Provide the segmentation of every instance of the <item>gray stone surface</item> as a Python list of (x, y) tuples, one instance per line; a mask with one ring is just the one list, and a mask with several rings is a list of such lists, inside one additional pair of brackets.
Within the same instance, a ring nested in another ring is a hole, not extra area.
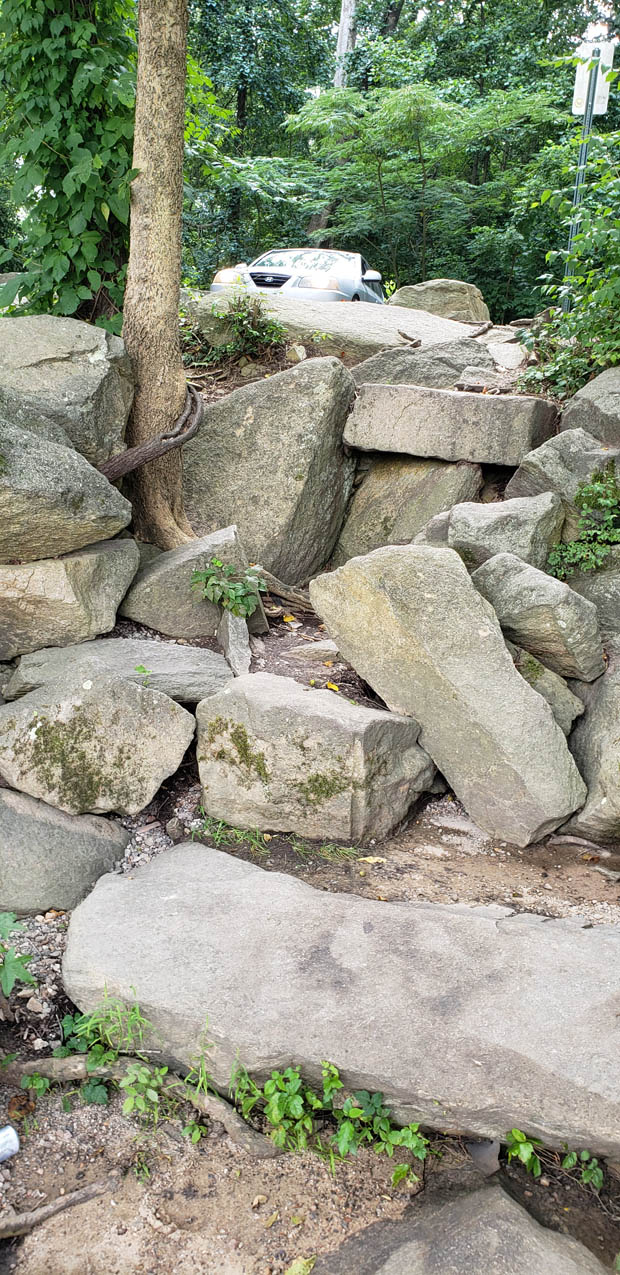
[(459, 502), (475, 499), (483, 482), (480, 466), (468, 463), (454, 464), (430, 460), (416, 460), (408, 457), (378, 455), (373, 458), (369, 472), (354, 493), (331, 560), (335, 566), (341, 565), (351, 557), (366, 553), (385, 544), (410, 543), (433, 516)]
[(617, 844), (620, 833), (620, 653), (616, 647), (609, 650), (609, 666), (605, 675), (592, 685), (576, 687), (585, 705), (585, 713), (576, 726), (570, 740), (571, 749), (588, 788), (588, 796), (585, 805), (567, 826), (571, 831), (592, 840)]
[(384, 837), (403, 819), (413, 802), (432, 785), (435, 769), (429, 757), (418, 744), (419, 726), (411, 719), (355, 705), (332, 692), (305, 687), (291, 678), (259, 673), (237, 678), (217, 695), (199, 705), (197, 754), (205, 809), (209, 815), (243, 827), (292, 832), (322, 840), (357, 841), (371, 837)]
[(611, 461), (617, 462), (620, 453), (617, 449), (607, 448), (591, 435), (580, 428), (567, 430), (552, 438), (526, 456), (506, 487), (506, 498), (538, 495), (542, 492), (554, 492), (561, 497), (565, 508), (566, 520), (561, 538), (566, 541), (574, 539), (578, 530), (579, 512), (575, 503), (578, 488), (582, 482), (589, 480), (594, 472), (602, 470)]
[(217, 639), (224, 652), (227, 663), (235, 676), (239, 676), (249, 673), (252, 656), (250, 647), (248, 626), (244, 617), (235, 615), (229, 610), (223, 609), (217, 632)]
[(584, 928), (576, 921), (510, 914), (510, 910), (386, 902), (316, 890), (292, 876), (266, 870), (206, 846), (185, 842), (126, 875), (105, 876), (72, 916), (62, 976), (67, 994), (85, 1013), (92, 1010), (105, 992), (142, 1006), (158, 1033), (156, 1047), (185, 1065), (196, 1055), (208, 1017), (209, 1072), (226, 1093), (233, 1064), (238, 1057), (260, 1082), (275, 1068), (298, 1063), (309, 1080), (320, 1080), (321, 1059), (335, 1063), (347, 1088), (381, 1091), (401, 1121), (418, 1120), (432, 1128), (500, 1139), (515, 1125), (543, 1139), (547, 1145), (585, 1147), (595, 1154), (618, 1155), (620, 1148), (620, 1063), (614, 1007), (620, 994), (620, 929), (612, 925)]
[(448, 547), (448, 535), (450, 519), (450, 511), (447, 510), (434, 516), (429, 521), (422, 530), (414, 539), (413, 543), (421, 545), (428, 545), (438, 547), (443, 546)]
[[(238, 536), (236, 526), (232, 525), (195, 540), (179, 548), (155, 555), (141, 567), (120, 609), (121, 614), (171, 637), (193, 639), (216, 635), (222, 613), (221, 608), (201, 596), (197, 590), (192, 588), (192, 577), (194, 570), (204, 570), (215, 556), (227, 565), (232, 564), (242, 570), (248, 566), (248, 558)], [(250, 620), (250, 627), (253, 632), (266, 631), (267, 626), (261, 601)]]
[(111, 871), (116, 861), (121, 859), (131, 836), (118, 823), (95, 816), (72, 816), (21, 793), (0, 788), (0, 909), (23, 914), (43, 912), (51, 908), (70, 910), (76, 906), (103, 873)]
[(557, 415), (554, 406), (540, 398), (510, 395), (490, 395), (403, 385), (363, 385), (345, 428), (344, 437), (348, 445), (364, 450), (399, 452), (418, 457), (436, 457), (452, 461), (464, 460), (503, 465), (518, 465), (523, 456), (546, 440), (553, 432)]
[(195, 717), (165, 695), (120, 678), (87, 674), (51, 683), (0, 708), (0, 775), (8, 785), (71, 814), (114, 811), (120, 814), (136, 814), (148, 804), (165, 778), (176, 771), (194, 735)]
[(454, 279), (437, 278), (397, 289), (389, 299), (388, 304), (422, 310), (449, 319), (466, 323), (481, 323), (489, 320), (490, 314), (480, 289), (475, 285)]
[(544, 666), (537, 658), (509, 641), (507, 644), (517, 669), (534, 690), (544, 698), (551, 708), (555, 719), (565, 735), (568, 736), (576, 719), (584, 713), (584, 705), (581, 699), (571, 691), (564, 679)]
[[(173, 642), (156, 641), (134, 638), (110, 638), (59, 648), (46, 648), (22, 657), (6, 686), (5, 695), (6, 700), (16, 699), (46, 684), (71, 676), (101, 675), (122, 677), (160, 692), (179, 702), (196, 703), (221, 689), (233, 676), (222, 654), (191, 646), (180, 646)], [(138, 667), (147, 668), (148, 674), (137, 672)]]
[(617, 639), (620, 635), (620, 545), (612, 546), (605, 560), (605, 566), (593, 571), (584, 572), (574, 571), (568, 578), (567, 582), (574, 591), (595, 605), (602, 637), (605, 641)]
[[(261, 297), (267, 311), (283, 325), (288, 340), (300, 341), (310, 346), (320, 333), (319, 343), (321, 351), (327, 354), (345, 355), (364, 359), (388, 347), (407, 344), (400, 332), (427, 345), (469, 336), (471, 327), (419, 310), (404, 314), (402, 308), (392, 308), (371, 303), (337, 304), (305, 298), (301, 300), (273, 291)], [(185, 302), (185, 308), (207, 341), (215, 347), (230, 341), (231, 329), (221, 320), (237, 291), (232, 288), (216, 294), (194, 292)]]
[(131, 521), (131, 505), (111, 484), (74, 450), (47, 441), (0, 419), (0, 506), (2, 510), (0, 525), (0, 562), (30, 561), (62, 554), (114, 536)]
[(310, 583), (310, 598), (342, 654), (393, 711), (410, 714), (421, 723), (420, 741), (477, 824), (492, 834), (524, 847), (564, 821), (563, 810), (575, 810), (585, 800), (585, 789), (549, 707), (517, 673), (493, 613), (475, 589), (459, 556), (450, 549), (419, 546), (382, 548)]
[(573, 1238), (544, 1228), (497, 1185), (493, 1184), (470, 1193), (462, 1193), (453, 1198), (448, 1194), (427, 1192), (414, 1202), (400, 1221), (375, 1223), (333, 1253), (318, 1259), (312, 1275), (414, 1275), (523, 1275), (524, 1271), (536, 1271), (543, 1275), (604, 1275), (605, 1269), (594, 1255)]
[(36, 316), (0, 318), (0, 411), (14, 424), (40, 432), (50, 426), (64, 431), (76, 449), (96, 467), (124, 448), (125, 428), (133, 396), (133, 386), (130, 361), (121, 339), (100, 328), (71, 318), (40, 315)]
[(540, 659), (548, 668), (562, 676), (589, 682), (599, 677), (605, 668), (596, 608), (571, 589), (567, 583), (556, 579), (527, 564), (513, 554), (500, 553), (486, 562), (474, 572), (472, 579), (475, 586), (491, 604), (506, 636)]
[(318, 663), (337, 660), (339, 655), (337, 645), (330, 639), (320, 639), (316, 641), (305, 642), (297, 647), (287, 647), (285, 657), (312, 663)]
[(367, 383), (423, 385), (438, 388), (453, 388), (466, 368), (482, 372), (492, 372), (496, 365), (486, 346), (468, 337), (463, 337), (459, 339), (421, 347), (417, 349), (405, 346), (388, 348), (374, 355), (353, 367), (352, 374), (357, 386)]
[(291, 369), (234, 391), (218, 403), (206, 407), (204, 426), (183, 451), (185, 509), (196, 532), (202, 536), (234, 521), (251, 560), (259, 563), (286, 583), (302, 582), (327, 562), (342, 522), (353, 479), (353, 460), (344, 454), (341, 438), (355, 388), (349, 372), (337, 358), (310, 359)]
[(545, 568), (551, 547), (559, 541), (564, 518), (564, 511), (560, 498), (552, 493), (543, 493), (536, 497), (518, 498), (485, 504), (469, 503), (454, 505), (449, 514), (447, 544), (457, 551), (469, 568), (477, 567), (496, 554), (508, 552), (541, 569)]
[(575, 396), (567, 402), (562, 413), (560, 429), (565, 430), (581, 428), (610, 446), (616, 448), (620, 447), (620, 367), (614, 367), (601, 373), (579, 390)]
[(0, 659), (8, 659), (49, 646), (64, 646), (89, 639), (114, 628), (118, 607), (137, 570), (139, 557), (135, 542), (130, 538), (102, 542), (57, 559), (44, 559), (30, 564), (0, 565)]

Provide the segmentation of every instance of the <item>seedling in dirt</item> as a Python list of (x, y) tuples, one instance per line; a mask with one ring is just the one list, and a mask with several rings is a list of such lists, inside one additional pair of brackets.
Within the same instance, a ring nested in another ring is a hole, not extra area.
[(45, 1095), (51, 1088), (51, 1081), (47, 1078), (35, 1072), (28, 1075), (23, 1076), (20, 1083), (20, 1087), (25, 1090), (32, 1090), (38, 1099)]
[(539, 1177), (541, 1173), (541, 1163), (535, 1148), (542, 1145), (541, 1140), (530, 1136), (515, 1128), (510, 1131), (506, 1136), (507, 1153), (509, 1162), (516, 1158), (522, 1162), (527, 1170), (535, 1177)]
[(32, 955), (19, 955), (13, 946), (8, 946), (6, 941), (12, 933), (23, 930), (24, 926), (17, 921), (16, 916), (13, 912), (1, 912), (0, 917), (0, 986), (4, 995), (8, 999), (17, 982), (36, 986), (36, 980), (27, 967), (32, 959)]
[(578, 1153), (574, 1151), (568, 1152), (562, 1160), (562, 1169), (569, 1170), (575, 1168), (579, 1169), (579, 1179), (582, 1185), (586, 1186), (591, 1185), (596, 1192), (600, 1191), (604, 1181), (604, 1175), (597, 1158), (593, 1157), (586, 1149)]
[(119, 1082), (119, 1088), (126, 1094), (122, 1109), (125, 1116), (134, 1112), (156, 1128), (162, 1113), (163, 1101), (165, 1097), (166, 1115), (170, 1114), (170, 1095), (165, 1086), (165, 1079), (168, 1073), (168, 1066), (154, 1068), (143, 1062), (134, 1062), (129, 1065), (126, 1075)]
[(200, 807), (200, 813), (202, 821), (199, 827), (193, 829), (191, 834), (192, 839), (201, 838), (207, 838), (213, 842), (216, 847), (224, 845), (230, 848), (235, 845), (247, 845), (253, 855), (262, 857), (268, 854), (268, 843), (271, 839), (270, 835), (257, 829), (242, 829), (231, 826), (206, 814), (204, 808)]
[(254, 568), (240, 569), (232, 564), (225, 564), (216, 557), (212, 557), (208, 566), (201, 570), (196, 570), (192, 573), (191, 586), (199, 595), (237, 616), (248, 618), (254, 613), (258, 606), (260, 592), (266, 591), (266, 583)]

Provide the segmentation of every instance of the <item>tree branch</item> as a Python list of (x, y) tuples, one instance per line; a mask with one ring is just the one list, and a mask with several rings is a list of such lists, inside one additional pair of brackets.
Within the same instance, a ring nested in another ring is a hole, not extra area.
[(194, 386), (188, 385), (184, 408), (171, 430), (161, 433), (148, 441), (114, 456), (99, 467), (99, 471), (112, 483), (132, 471), (178, 447), (185, 445), (198, 431), (204, 416), (204, 401)]

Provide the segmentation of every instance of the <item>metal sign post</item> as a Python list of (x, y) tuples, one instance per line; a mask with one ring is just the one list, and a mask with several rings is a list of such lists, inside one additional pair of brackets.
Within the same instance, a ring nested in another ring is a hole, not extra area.
[[(579, 209), (582, 199), (592, 123), (595, 114), (604, 114), (607, 108), (609, 93), (609, 82), (607, 75), (613, 64), (614, 43), (606, 42), (599, 45), (582, 45), (577, 53), (583, 60), (577, 68), (572, 108), (572, 113), (576, 115), (583, 114), (583, 121), (577, 168), (573, 190), (572, 213), (568, 242), (569, 255), (580, 225)], [(562, 310), (567, 314), (571, 308), (571, 297), (566, 293), (562, 299)], [(570, 261), (566, 261), (564, 280), (570, 277), (571, 268)], [(604, 74), (599, 74), (601, 67)]]

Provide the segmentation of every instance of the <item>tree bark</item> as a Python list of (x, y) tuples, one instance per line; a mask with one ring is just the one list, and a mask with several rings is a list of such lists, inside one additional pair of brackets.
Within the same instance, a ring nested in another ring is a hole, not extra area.
[(345, 56), (354, 49), (356, 40), (356, 0), (341, 0), (341, 9), (337, 41), (336, 56), (336, 69), (334, 79), (334, 87), (338, 88), (346, 86)]
[[(188, 0), (139, 0), (138, 23), (138, 64), (133, 166), (140, 171), (131, 186), (130, 248), (122, 334), (134, 368), (136, 391), (128, 432), (129, 446), (137, 446), (170, 429), (184, 407), (186, 387), (179, 337), (179, 305), (181, 262), (181, 227)], [(193, 531), (183, 511), (181, 454), (175, 449), (138, 470), (129, 482), (136, 534), (166, 550), (193, 539)]]

